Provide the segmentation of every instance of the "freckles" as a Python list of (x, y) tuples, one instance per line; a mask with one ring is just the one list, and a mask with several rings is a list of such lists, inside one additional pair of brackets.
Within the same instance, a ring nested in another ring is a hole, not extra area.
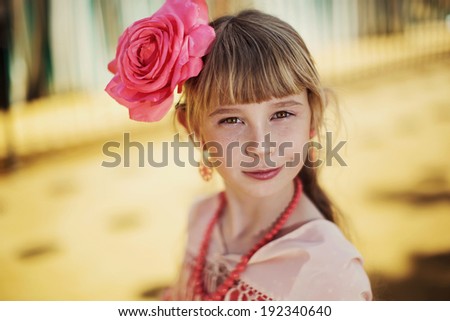
[(220, 143), (224, 143), (225, 144), (239, 139), (240, 133), (236, 130), (228, 129), (224, 129), (220, 127), (215, 127), (210, 129), (208, 134), (209, 140), (213, 140)]
[(303, 133), (305, 133), (309, 132), (309, 124), (306, 120), (298, 118), (297, 120), (291, 121), (287, 124), (277, 127), (272, 130), (275, 135), (275, 133), (279, 136), (285, 138), (290, 138), (291, 140), (298, 139), (298, 137), (303, 135)]
[(212, 135), (208, 136), (208, 143), (212, 151), (214, 151), (213, 160), (219, 160), (222, 165), (221, 167), (225, 164), (223, 163), (230, 164), (231, 160), (233, 163), (238, 159), (239, 153), (239, 149), (240, 148), (236, 147), (238, 139), (233, 135), (229, 135), (231, 134), (225, 135), (217, 133)]
[(304, 146), (308, 144), (309, 140), (307, 135), (301, 132), (297, 132), (294, 136), (292, 133), (283, 136), (279, 136), (275, 139), (277, 146), (278, 150), (278, 154), (285, 157), (290, 158), (299, 157), (295, 155), (300, 153), (302, 156), (303, 152)]

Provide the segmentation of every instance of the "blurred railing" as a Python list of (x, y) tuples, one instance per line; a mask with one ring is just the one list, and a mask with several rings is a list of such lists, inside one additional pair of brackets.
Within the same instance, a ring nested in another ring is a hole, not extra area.
[[(2, 53), (2, 59), (9, 60), (9, 71), (3, 71), (1, 88), (10, 88), (8, 100), (10, 104), (0, 106), (4, 110), (10, 110), (0, 114), (0, 158), (5, 158), (7, 154), (25, 155), (72, 146), (103, 137), (120, 128), (126, 123), (126, 112), (105, 97), (89, 99), (87, 93), (98, 95), (102, 91), (111, 76), (106, 69), (107, 63), (113, 58), (118, 37), (125, 27), (140, 18), (150, 15), (162, 5), (162, 0), (12, 0), (1, 3), (0, 18), (3, 26), (9, 26), (10, 33), (2, 32), (3, 44), (9, 43), (9, 50)], [(450, 51), (450, 0), (233, 0), (229, 1), (209, 0), (210, 16), (214, 17), (252, 7), (275, 15), (290, 23), (299, 31), (315, 57), (320, 72), (328, 83), (357, 79), (396, 68), (421, 64), (436, 58), (447, 56)], [(45, 98), (30, 104), (23, 104), (28, 100), (57, 94), (59, 98)], [(71, 92), (84, 92), (80, 101)]]
[(324, 77), (328, 80), (333, 82), (367, 76), (396, 67), (423, 63), (438, 56), (443, 56), (450, 52), (450, 1), (398, 0), (336, 0), (298, 1), (294, 0), (282, 1), (263, 0), (254, 2), (256, 7), (273, 14), (288, 22), (298, 30), (311, 50)]

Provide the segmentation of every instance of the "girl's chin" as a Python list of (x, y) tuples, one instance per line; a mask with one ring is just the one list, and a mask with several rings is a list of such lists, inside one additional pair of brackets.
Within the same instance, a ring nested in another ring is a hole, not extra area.
[(246, 195), (253, 198), (262, 198), (267, 197), (274, 194), (285, 184), (279, 179), (261, 180), (257, 180), (250, 178), (241, 177), (237, 182), (235, 181), (231, 184), (226, 184), (231, 188), (241, 194)]

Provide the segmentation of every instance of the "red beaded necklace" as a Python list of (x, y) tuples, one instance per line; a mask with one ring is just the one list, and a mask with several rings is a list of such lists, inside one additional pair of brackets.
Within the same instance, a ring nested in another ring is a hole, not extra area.
[(213, 229), (225, 207), (226, 203), (225, 193), (222, 191), (219, 196), (220, 198), (220, 204), (218, 209), (209, 224), (202, 242), (199, 253), (195, 261), (195, 265), (193, 273), (194, 287), (195, 294), (200, 296), (202, 300), (207, 301), (213, 300), (218, 301), (222, 300), (235, 281), (239, 279), (240, 274), (244, 271), (251, 257), (263, 246), (272, 240), (286, 222), (295, 209), (302, 193), (302, 185), (300, 180), (297, 176), (295, 179), (295, 192), (293, 197), (286, 209), (281, 214), (270, 230), (266, 233), (262, 239), (258, 241), (248, 253), (242, 256), (240, 261), (222, 284), (217, 289), (214, 293), (209, 294), (205, 291), (203, 283), (203, 272), (205, 265), (205, 260), (209, 243)]

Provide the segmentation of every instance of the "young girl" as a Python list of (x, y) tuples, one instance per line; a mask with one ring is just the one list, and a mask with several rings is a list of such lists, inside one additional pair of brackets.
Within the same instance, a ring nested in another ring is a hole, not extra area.
[[(183, 266), (177, 283), (165, 293), (164, 299), (179, 300), (372, 300), (372, 294), (369, 280), (363, 268), (363, 261), (357, 250), (343, 235), (334, 222), (335, 216), (333, 206), (318, 184), (315, 162), (308, 148), (311, 140), (320, 130), (327, 99), (310, 54), (299, 34), (288, 24), (275, 17), (253, 10), (247, 10), (236, 15), (222, 17), (210, 23), (214, 30), (214, 37), (208, 43), (208, 49), (202, 52), (202, 64), (198, 73), (179, 82), (183, 87), (183, 101), (177, 105), (176, 115), (181, 124), (201, 141), (205, 157), (199, 171), (205, 180), (209, 180), (214, 171), (223, 178), (225, 189), (219, 193), (201, 198), (192, 205), (188, 220), (188, 237)], [(155, 113), (142, 105), (129, 106), (132, 119), (155, 121)], [(201, 1), (193, 1), (199, 6), (200, 18), (206, 5)]]

